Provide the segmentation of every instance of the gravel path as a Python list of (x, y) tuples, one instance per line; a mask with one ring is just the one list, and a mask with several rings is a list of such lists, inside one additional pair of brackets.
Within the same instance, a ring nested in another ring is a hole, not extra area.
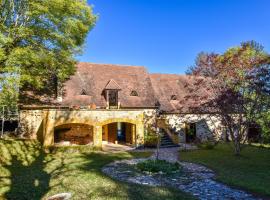
[[(203, 166), (197, 164), (185, 162), (179, 162), (178, 159), (178, 148), (171, 148), (165, 149), (160, 149), (159, 155), (159, 159), (166, 160), (170, 162), (178, 162), (183, 167), (183, 171), (180, 173), (176, 173), (172, 175), (156, 174), (148, 174), (138, 171), (135, 167), (136, 164), (147, 159), (137, 159), (116, 161), (107, 165), (103, 167), (102, 171), (109, 176), (118, 180), (123, 181), (140, 184), (154, 186), (169, 186), (174, 187), (191, 194), (197, 198), (203, 200), (219, 200), (223, 199), (234, 200), (253, 200), (257, 198), (248, 193), (244, 191), (232, 188), (224, 184), (218, 182), (213, 179), (215, 175), (213, 171)], [(149, 159), (154, 159), (156, 155), (155, 154)]]

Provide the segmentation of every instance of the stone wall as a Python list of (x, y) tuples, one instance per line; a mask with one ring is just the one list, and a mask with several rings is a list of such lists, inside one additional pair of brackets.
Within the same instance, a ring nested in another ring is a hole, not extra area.
[(43, 111), (41, 110), (21, 110), (19, 114), (19, 120), (20, 124), (19, 125), (22, 136), (25, 137), (32, 139), (39, 139), (41, 136), (43, 129)]
[(178, 134), (180, 143), (186, 141), (186, 137), (185, 128), (186, 123), (195, 123), (196, 125), (196, 134), (197, 138), (201, 141), (205, 141), (214, 139), (215, 140), (223, 139), (224, 137), (223, 129), (221, 123), (219, 119), (213, 115), (209, 114), (167, 114), (162, 116), (162, 117), (165, 121), (169, 129), (171, 129)]
[[(135, 133), (132, 137), (132, 144), (141, 145), (144, 143), (144, 131), (148, 127), (154, 128), (156, 122), (154, 109), (123, 110), (74, 110), (40, 109), (38, 110), (21, 110), (20, 115), (21, 129), (23, 136), (34, 139), (38, 139), (44, 143), (44, 145), (50, 145), (54, 144), (54, 131), (55, 127), (66, 124), (72, 124), (77, 123), (89, 125), (93, 127), (93, 144), (100, 147), (102, 143), (102, 128), (104, 125), (116, 122), (125, 122), (135, 125)], [(161, 129), (165, 127), (168, 133), (175, 143), (184, 142), (186, 141), (185, 126), (186, 123), (196, 123), (196, 130), (197, 136), (201, 141), (205, 141), (209, 139), (219, 139), (224, 137), (221, 124), (219, 120), (214, 115), (206, 114), (165, 114), (161, 116), (163, 122)], [(168, 125), (166, 128), (164, 124)]]
[(200, 141), (215, 140), (224, 139), (224, 132), (220, 121), (215, 115), (211, 114), (162, 114), (159, 120), (156, 121), (155, 116), (156, 113), (155, 110), (146, 110), (145, 113), (145, 117), (144, 122), (146, 127), (151, 127), (154, 129), (156, 125), (155, 124), (156, 122), (158, 127), (164, 129), (170, 137), (174, 143), (186, 143), (186, 123), (196, 123), (196, 136)]
[(136, 145), (142, 145), (144, 141), (144, 116), (145, 110), (95, 110), (73, 110), (47, 109), (39, 110), (20, 110), (20, 119), (22, 127), (22, 134), (30, 138), (40, 138), (44, 145), (48, 146), (54, 144), (54, 131), (55, 127), (66, 124), (71, 124), (78, 123), (93, 126), (93, 143), (97, 146), (101, 146), (102, 142), (102, 126), (110, 123), (119, 122), (125, 122), (130, 123), (136, 125), (136, 133), (135, 140)]

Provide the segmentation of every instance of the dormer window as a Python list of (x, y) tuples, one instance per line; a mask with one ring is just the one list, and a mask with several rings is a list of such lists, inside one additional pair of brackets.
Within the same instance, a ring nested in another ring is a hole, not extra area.
[(108, 108), (119, 108), (120, 103), (119, 105), (118, 93), (121, 89), (119, 85), (112, 79), (107, 83), (107, 84), (104, 89), (105, 99), (106, 99)]
[(116, 90), (109, 90), (107, 91), (108, 97), (109, 106), (112, 107), (117, 106), (118, 102), (118, 91)]
[(177, 100), (177, 96), (176, 95), (172, 95), (171, 98), (171, 100)]
[(82, 90), (80, 94), (81, 95), (87, 95), (86, 91), (83, 89)]
[(131, 90), (130, 96), (138, 96), (138, 95), (137, 91), (133, 90), (132, 92)]

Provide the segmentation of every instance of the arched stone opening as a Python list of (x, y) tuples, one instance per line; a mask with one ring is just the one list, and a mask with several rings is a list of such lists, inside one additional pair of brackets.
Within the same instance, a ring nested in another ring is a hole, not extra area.
[(68, 144), (66, 145), (72, 144), (83, 145), (88, 144), (92, 144), (93, 142), (93, 137), (94, 127), (90, 125), (86, 124), (78, 123), (70, 123), (66, 124), (63, 124), (55, 127), (54, 130), (54, 143), (63, 144)]
[(102, 126), (102, 142), (105, 143), (123, 144), (128, 145), (136, 145), (136, 125), (132, 123), (124, 122), (111, 122), (113, 123), (109, 123)]

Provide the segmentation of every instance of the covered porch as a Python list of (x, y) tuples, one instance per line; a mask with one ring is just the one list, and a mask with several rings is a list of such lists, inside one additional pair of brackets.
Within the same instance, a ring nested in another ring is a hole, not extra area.
[(38, 116), (31, 110), (26, 110), (21, 116), (21, 120), (24, 121), (25, 128), (30, 128), (33, 126), (31, 133), (32, 137), (37, 139), (45, 146), (49, 146), (62, 141), (69, 141), (74, 144), (92, 144), (96, 147), (102, 147), (102, 143), (123, 144), (137, 147), (144, 144), (144, 110), (78, 110), (56, 109), (44, 109)]
[(109, 123), (102, 126), (102, 143), (105, 144), (111, 143), (115, 144), (119, 144), (131, 146), (136, 146), (137, 141), (136, 138), (136, 125), (131, 123), (123, 122), (112, 122), (114, 123)]

